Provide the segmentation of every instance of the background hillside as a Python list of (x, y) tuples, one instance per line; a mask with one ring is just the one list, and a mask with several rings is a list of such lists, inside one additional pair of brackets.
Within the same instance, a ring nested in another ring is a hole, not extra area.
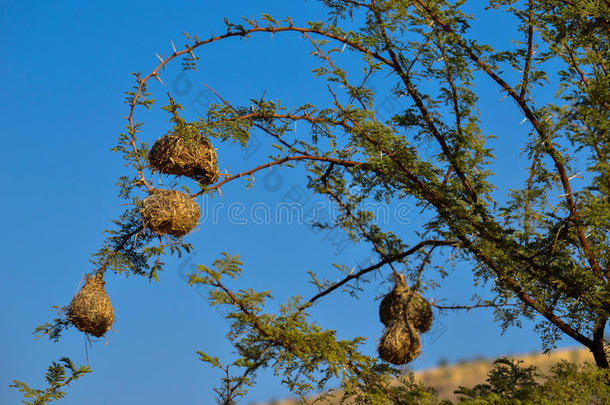
[[(470, 387), (485, 382), (488, 373), (492, 368), (493, 359), (477, 359), (454, 364), (441, 366), (433, 368), (419, 370), (414, 372), (415, 380), (436, 389), (441, 399), (455, 400), (456, 396), (453, 392), (461, 386)], [(548, 354), (534, 353), (510, 356), (522, 360), (524, 366), (535, 365), (543, 375), (555, 364), (562, 360), (579, 364), (592, 361), (590, 352), (586, 349), (575, 348), (557, 350)], [(280, 400), (272, 402), (266, 405), (294, 405), (300, 403), (295, 400)], [(336, 404), (340, 401), (329, 400), (321, 404), (328, 405)], [(338, 399), (341, 393), (336, 393)]]

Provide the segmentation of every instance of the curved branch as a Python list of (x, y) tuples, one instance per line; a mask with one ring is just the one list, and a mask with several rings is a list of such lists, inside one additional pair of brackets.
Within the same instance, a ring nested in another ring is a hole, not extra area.
[(471, 305), (454, 305), (446, 306), (435, 304), (434, 302), (430, 302), (430, 306), (438, 309), (442, 311), (445, 310), (464, 310), (469, 311), (473, 309), (486, 308), (501, 308), (513, 306), (517, 306), (517, 304), (507, 303), (478, 303)]
[(148, 183), (143, 173), (144, 167), (140, 159), (136, 142), (137, 127), (133, 119), (134, 115), (135, 109), (142, 97), (146, 84), (151, 78), (155, 78), (162, 82), (160, 78), (159, 73), (169, 62), (178, 57), (187, 54), (193, 55), (193, 51), (201, 46), (229, 38), (236, 37), (246, 37), (251, 34), (258, 33), (295, 32), (305, 34), (309, 33), (319, 35), (342, 43), (349, 46), (382, 62), (387, 65), (392, 66), (392, 62), (375, 52), (355, 42), (331, 32), (316, 28), (295, 27), (291, 25), (282, 27), (255, 27), (248, 29), (232, 32), (217, 36), (213, 36), (204, 40), (197, 40), (191, 45), (180, 51), (173, 48), (173, 53), (165, 59), (158, 56), (160, 62), (155, 69), (142, 79), (138, 79), (138, 87), (129, 105), (130, 107), (127, 118), (130, 130), (130, 143), (132, 146), (137, 164), (138, 175), (142, 184), (151, 192), (151, 187)]
[(420, 242), (408, 250), (398, 254), (390, 256), (373, 265), (363, 269), (356, 273), (351, 274), (322, 291), (317, 294), (308, 300), (300, 309), (303, 310), (312, 305), (316, 301), (352, 280), (357, 279), (368, 273), (378, 269), (387, 264), (390, 264), (415, 253), (425, 246), (452, 246), (457, 244), (457, 241), (439, 240), (425, 240)]
[(300, 27), (289, 26), (285, 27), (256, 27), (237, 32), (229, 32), (225, 34), (217, 36), (213, 36), (207, 39), (195, 42), (191, 45), (180, 51), (175, 51), (165, 59), (162, 59), (158, 66), (150, 73), (141, 80), (133, 100), (130, 104), (130, 110), (129, 119), (132, 117), (138, 100), (141, 96), (143, 88), (148, 80), (153, 77), (158, 77), (158, 73), (162, 69), (172, 60), (179, 56), (186, 54), (192, 54), (193, 50), (205, 45), (225, 39), (235, 37), (245, 37), (253, 33), (265, 32), (269, 33), (284, 32), (313, 33), (343, 43), (384, 63), (389, 66), (393, 66), (393, 62), (385, 58), (376, 52), (372, 51), (361, 45), (332, 33), (324, 31), (320, 29)]
[(479, 249), (472, 245), (470, 241), (464, 237), (459, 237), (460, 241), (466, 246), (479, 258), (490, 268), (502, 283), (506, 284), (509, 289), (513, 291), (515, 295), (529, 307), (542, 315), (550, 322), (566, 334), (585, 346), (591, 348), (594, 342), (585, 336), (577, 330), (564, 322), (560, 317), (555, 314), (551, 308), (545, 306), (541, 303), (536, 302), (524, 289), (517, 280), (509, 277), (500, 270), (492, 258), (491, 258)]
[(266, 168), (282, 164), (291, 161), (307, 160), (328, 162), (348, 167), (353, 167), (362, 165), (365, 163), (329, 157), (308, 155), (300, 155), (298, 156), (290, 156), (261, 165), (247, 171), (242, 172), (228, 177), (222, 181), (212, 186), (191, 195), (192, 199), (208, 191), (218, 189), (223, 185), (229, 182), (242, 177), (247, 176)]

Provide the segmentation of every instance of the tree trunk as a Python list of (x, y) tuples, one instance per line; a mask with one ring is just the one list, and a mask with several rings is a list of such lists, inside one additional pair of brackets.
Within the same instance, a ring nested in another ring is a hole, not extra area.
[(610, 368), (609, 365), (607, 357), (602, 343), (601, 348), (596, 347), (592, 349), (591, 350), (595, 360), (596, 366), (602, 368)]
[(606, 353), (604, 342), (604, 332), (607, 320), (605, 317), (601, 317), (596, 320), (593, 336), (593, 343), (590, 349), (594, 357), (597, 367), (604, 368), (610, 368), (608, 360)]

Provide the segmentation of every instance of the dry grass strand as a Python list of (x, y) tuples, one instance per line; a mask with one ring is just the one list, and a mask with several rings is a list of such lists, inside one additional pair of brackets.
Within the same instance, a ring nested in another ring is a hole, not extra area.
[(77, 328), (82, 331), (97, 337), (104, 335), (111, 327), (114, 321), (114, 311), (112, 305), (104, 287), (103, 274), (99, 273), (93, 276), (87, 273), (85, 283), (81, 289), (75, 294), (68, 308), (68, 320)]
[(166, 135), (158, 139), (150, 150), (149, 157), (149, 162), (152, 168), (162, 173), (189, 177), (197, 181), (201, 184), (208, 185), (213, 183), (218, 179), (219, 175), (218, 165), (216, 152), (210, 142), (197, 132), (196, 128), (186, 127), (181, 132), (177, 132)]
[(427, 332), (431, 327), (433, 319), (433, 315), (430, 304), (418, 293), (408, 287), (403, 278), (396, 278), (395, 285), (392, 291), (385, 296), (380, 303), (379, 312), (380, 321), (386, 326), (390, 325), (396, 321), (399, 321), (411, 323), (419, 332)]
[(420, 355), (421, 351), (421, 344), (419, 336), (416, 330), (411, 324), (399, 321), (397, 321), (386, 328), (378, 346), (378, 351), (380, 358), (395, 365), (403, 365), (409, 363)]
[(145, 227), (158, 234), (168, 234), (177, 237), (183, 236), (192, 231), (197, 226), (200, 216), (200, 210), (198, 204), (194, 201), (186, 194), (180, 191), (163, 189), (154, 189), (148, 197), (144, 199), (142, 207), (140, 211), (143, 223)]

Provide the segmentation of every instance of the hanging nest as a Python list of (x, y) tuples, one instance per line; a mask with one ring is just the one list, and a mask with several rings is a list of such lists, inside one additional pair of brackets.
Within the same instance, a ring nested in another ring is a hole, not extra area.
[(194, 126), (190, 125), (182, 128), (178, 131), (169, 134), (162, 137), (157, 140), (151, 149), (148, 157), (151, 166), (155, 169), (162, 173), (189, 177), (204, 185), (208, 185), (213, 183), (218, 179), (219, 175), (218, 165), (216, 152), (210, 142), (200, 134)]
[(433, 314), (429, 303), (418, 293), (410, 289), (407, 285), (402, 275), (398, 275), (395, 279), (395, 284), (394, 289), (383, 298), (380, 304), (379, 311), (380, 320), (386, 327), (396, 321), (409, 322), (420, 332), (427, 332), (431, 327), (433, 318)]
[(114, 321), (114, 314), (113, 307), (107, 294), (104, 288), (104, 284), (103, 275), (100, 273), (93, 276), (87, 273), (85, 284), (76, 294), (73, 298), (68, 308), (68, 320), (78, 329), (93, 336), (100, 337), (106, 333), (111, 327)]
[(378, 346), (378, 351), (380, 358), (395, 365), (401, 365), (406, 364), (418, 357), (421, 351), (421, 345), (419, 335), (413, 326), (408, 323), (397, 321), (386, 328)]
[(142, 207), (140, 211), (144, 226), (154, 232), (162, 235), (167, 234), (177, 237), (183, 236), (191, 231), (197, 226), (200, 215), (199, 205), (186, 194), (177, 190), (154, 189), (148, 197), (144, 199)]

